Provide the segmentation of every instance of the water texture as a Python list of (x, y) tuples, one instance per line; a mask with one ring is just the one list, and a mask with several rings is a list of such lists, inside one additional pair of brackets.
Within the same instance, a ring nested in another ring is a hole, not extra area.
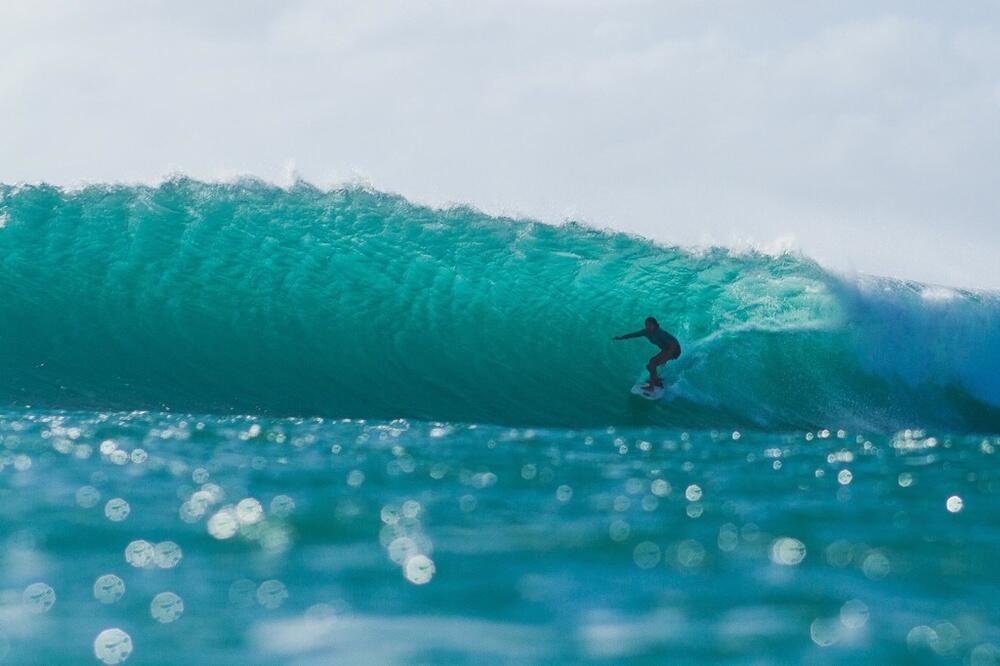
[[(364, 188), (278, 187), (252, 180), (220, 185), (176, 177), (157, 186), (97, 185), (74, 189), (0, 185), (0, 662), (15, 664), (202, 664), (903, 663), (1000, 664), (1000, 577), (994, 564), (1000, 549), (1000, 295), (865, 276), (839, 277), (803, 256), (667, 247), (621, 233), (489, 216), (466, 207), (432, 209)], [(628, 393), (655, 349), (643, 340), (611, 342), (612, 336), (637, 329), (650, 314), (680, 338), (685, 354), (666, 368), (666, 399), (651, 403)]]
[(539, 430), (410, 422), (352, 422), (136, 413), (44, 414), (34, 411), (0, 413), (4, 453), (0, 463), (0, 518), (4, 527), (0, 580), (0, 625), (10, 664), (88, 664), (95, 652), (113, 664), (122, 639), (108, 647), (96, 639), (115, 629), (128, 636), (129, 663), (624, 663), (995, 663), (1000, 656), (996, 555), (1000, 539), (996, 438), (938, 436), (922, 431), (875, 437), (853, 432), (717, 433), (657, 429)]
[[(833, 424), (884, 431), (913, 426), (1000, 431), (1000, 296), (873, 278), (839, 279), (806, 258), (713, 250), (694, 252), (571, 224), (559, 226), (491, 217), (465, 207), (437, 210), (414, 205), (396, 196), (360, 189), (321, 190), (302, 183), (287, 190), (255, 181), (213, 185), (181, 178), (154, 187), (98, 185), (70, 191), (44, 185), (0, 188), (0, 400), (12, 406), (180, 411), (439, 420), (517, 425), (805, 428)], [(651, 313), (680, 338), (686, 354), (667, 371), (672, 403), (639, 404), (626, 392), (655, 349), (642, 341), (611, 344), (612, 335), (635, 329)]]

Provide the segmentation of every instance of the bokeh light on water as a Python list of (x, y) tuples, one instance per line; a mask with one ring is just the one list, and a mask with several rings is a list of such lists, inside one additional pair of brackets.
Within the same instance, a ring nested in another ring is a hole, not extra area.
[(156, 595), (150, 603), (150, 615), (157, 621), (161, 623), (166, 624), (173, 622), (180, 618), (184, 610), (183, 600), (176, 594), (172, 592), (163, 592)]
[(226, 417), (142, 413), (78, 414), (13, 411), (0, 414), (0, 657), (7, 663), (119, 663), (538, 662), (662, 662), (1000, 663), (999, 574), (994, 564), (1000, 548), (998, 436), (951, 436), (914, 429), (884, 436), (832, 427), (801, 433), (689, 432), (650, 429), (536, 430), (440, 423)]
[(106, 574), (101, 576), (95, 581), (93, 590), (95, 599), (104, 604), (116, 603), (125, 593), (125, 583), (121, 578), (113, 574)]
[(94, 640), (94, 655), (103, 663), (112, 665), (121, 663), (128, 659), (133, 649), (131, 638), (126, 632), (118, 628), (110, 628), (100, 632)]

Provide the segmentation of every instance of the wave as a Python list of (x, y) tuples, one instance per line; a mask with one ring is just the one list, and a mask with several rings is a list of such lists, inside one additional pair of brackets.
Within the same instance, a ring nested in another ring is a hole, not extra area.
[[(801, 428), (831, 424), (880, 430), (931, 425), (961, 430), (1000, 430), (1000, 298), (994, 293), (950, 290), (883, 278), (844, 279), (801, 256), (688, 250), (570, 223), (559, 226), (487, 215), (467, 207), (436, 209), (415, 205), (398, 196), (361, 188), (323, 190), (301, 182), (284, 189), (251, 179), (223, 185), (176, 177), (157, 186), (95, 185), (71, 191), (48, 185), (0, 186), (0, 402), (64, 408), (184, 410), (574, 426), (644, 424), (707, 427)], [(686, 353), (667, 369), (670, 399), (656, 404), (636, 399), (627, 391), (655, 350), (642, 340), (611, 343), (613, 335), (638, 328), (650, 313), (678, 336)]]

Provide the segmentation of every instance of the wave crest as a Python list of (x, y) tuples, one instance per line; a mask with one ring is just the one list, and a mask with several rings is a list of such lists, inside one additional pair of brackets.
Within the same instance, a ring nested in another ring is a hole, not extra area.
[[(537, 425), (654, 424), (706, 427), (806, 427), (831, 423), (880, 429), (917, 425), (996, 430), (1000, 424), (1000, 303), (995, 295), (948, 290), (889, 280), (844, 281), (802, 256), (695, 252), (572, 224), (560, 226), (489, 216), (466, 207), (440, 210), (414, 205), (397, 196), (359, 188), (321, 190), (301, 182), (286, 190), (253, 180), (215, 185), (178, 177), (158, 186), (95, 185), (72, 191), (50, 186), (0, 186), (0, 400), (66, 408), (147, 408), (366, 417), (398, 417)], [(636, 401), (627, 391), (654, 349), (640, 341), (611, 343), (611, 335), (636, 328), (652, 313), (680, 338), (686, 354), (667, 368), (673, 399), (660, 405)]]

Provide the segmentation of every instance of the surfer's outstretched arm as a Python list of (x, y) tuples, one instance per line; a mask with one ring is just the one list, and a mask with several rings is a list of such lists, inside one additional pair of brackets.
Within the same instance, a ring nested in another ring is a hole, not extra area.
[(645, 330), (640, 330), (640, 331), (629, 333), (621, 336), (617, 336), (612, 339), (616, 340), (622, 340), (634, 338), (641, 337), (645, 335)]

